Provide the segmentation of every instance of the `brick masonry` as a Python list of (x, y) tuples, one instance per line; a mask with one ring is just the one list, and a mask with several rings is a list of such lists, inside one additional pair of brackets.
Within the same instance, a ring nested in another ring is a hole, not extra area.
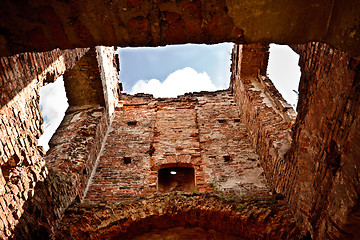
[(253, 195), (260, 196), (268, 194), (265, 177), (258, 161), (258, 156), (253, 150), (244, 124), (231, 94), (226, 90), (213, 93), (201, 93), (179, 97), (175, 99), (155, 99), (148, 95), (138, 95), (132, 96), (123, 94), (116, 110), (109, 134), (95, 174), (92, 180), (84, 201), (115, 203), (133, 196), (157, 193), (158, 170), (167, 167), (191, 167), (195, 169), (195, 175), (196, 191), (220, 191), (230, 195), (245, 196)]
[[(232, 56), (234, 60), (232, 66), (232, 87), (234, 95), (244, 117), (245, 124), (250, 133), (250, 138), (258, 154), (268, 181), (273, 191), (284, 194), (296, 217), (299, 225), (305, 233), (307, 230), (314, 239), (356, 239), (360, 236), (359, 231), (359, 222), (356, 217), (359, 211), (358, 203), (359, 199), (358, 191), (359, 185), (357, 169), (359, 152), (358, 137), (359, 128), (358, 123), (359, 61), (325, 44), (314, 43), (292, 47), (300, 54), (300, 64), (302, 73), (299, 90), (300, 94), (296, 122), (294, 113), (282, 99), (267, 78), (263, 74), (263, 63), (267, 57), (267, 46), (253, 45), (235, 46)], [(258, 69), (248, 65), (248, 60), (252, 58), (258, 63)]]
[(356, 239), (360, 237), (359, 221), (357, 217), (359, 213), (359, 195), (360, 183), (358, 175), (360, 150), (360, 141), (359, 137), (360, 129), (359, 109), (360, 65), (359, 61), (340, 51), (332, 48), (326, 44), (316, 43), (309, 43), (293, 47), (300, 55), (300, 63), (302, 74), (299, 89), (300, 95), (298, 109), (299, 115), (295, 123), (293, 137), (294, 143), (287, 157), (288, 161), (296, 164), (296, 170), (299, 174), (294, 178), (289, 201), (296, 210), (297, 217), (306, 223), (313, 232), (314, 237), (321, 239)]
[[(271, 197), (248, 199), (230, 199), (207, 193), (200, 194), (175, 192), (144, 197), (136, 197), (131, 200), (111, 205), (98, 203), (78, 203), (69, 208), (58, 232), (57, 239), (84, 239), (84, 237), (92, 239), (130, 239), (155, 229), (169, 229), (180, 226), (188, 229), (198, 227), (215, 230), (221, 232), (219, 239), (301, 239), (300, 232), (288, 207), (283, 201), (276, 200)], [(157, 234), (157, 239), (162, 236)]]
[(231, 87), (234, 94), (235, 101), (239, 107), (243, 117), (245, 125), (249, 132), (249, 136), (255, 150), (260, 156), (260, 161), (273, 192), (282, 192), (279, 187), (282, 183), (282, 179), (289, 167), (284, 160), (284, 156), (290, 147), (292, 142), (291, 135), (291, 128), (296, 118), (296, 114), (289, 104), (283, 99), (269, 79), (265, 75), (268, 56), (268, 45), (245, 45), (241, 46), (235, 45), (232, 56), (233, 60), (232, 67)]
[[(98, 48), (92, 52), (92, 68), (101, 68), (92, 72), (98, 74), (96, 88), (102, 85), (104, 100), (70, 106), (63, 122), (50, 144), (51, 148), (43, 159), (41, 149), (37, 147), (37, 138), (41, 133), (41, 117), (38, 107), (38, 90), (44, 81), (52, 81), (75, 63), (89, 49), (82, 49), (44, 53), (28, 53), (1, 59), (1, 81), (2, 95), (0, 145), (1, 163), (0, 236), (5, 239), (9, 236), (19, 239), (53, 239), (59, 226), (58, 238), (70, 235), (75, 238), (82, 238), (91, 232), (95, 238), (103, 235), (131, 237), (136, 228), (146, 233), (151, 226), (173, 227), (177, 226), (208, 227), (230, 234), (238, 234), (244, 231), (252, 238), (274, 237), (297, 238), (307, 233), (315, 239), (356, 239), (359, 235), (358, 177), (359, 139), (359, 61), (324, 44), (311, 43), (292, 47), (299, 53), (302, 70), (298, 116), (282, 98), (265, 74), (268, 47), (264, 45), (236, 45), (233, 52), (231, 89), (219, 92), (190, 94), (174, 99), (155, 99), (147, 95), (130, 96), (123, 94), (117, 99), (119, 93), (116, 74), (108, 75), (115, 69), (113, 48)], [(174, 193), (162, 195), (157, 194), (157, 171), (166, 167), (193, 167), (196, 172), (194, 193), (182, 194)], [(281, 210), (271, 211), (254, 203), (265, 198), (266, 206), (273, 204), (273, 200), (280, 199), (285, 196)], [(254, 221), (265, 226), (254, 233), (250, 228)], [(235, 227), (228, 225), (234, 221), (240, 222)], [(176, 22), (176, 16), (169, 16), (169, 20)], [(286, 228), (276, 225), (279, 220)], [(261, 229), (270, 229), (266, 234)], [(101, 223), (101, 229), (94, 230)], [(67, 74), (78, 75), (74, 71)], [(275, 198), (267, 196), (271, 192)], [(295, 221), (300, 228), (294, 227)], [(77, 203), (83, 198), (83, 204)], [(294, 215), (290, 214), (288, 205)]]
[(48, 51), (58, 47), (62, 49), (71, 49), (77, 47), (114, 46), (160, 46), (168, 44), (201, 43), (210, 44), (224, 42), (249, 43), (260, 42), (264, 43), (297, 44), (312, 41), (326, 42), (331, 45), (349, 52), (354, 56), (360, 56), (360, 47), (358, 43), (360, 39), (359, 18), (360, 6), (357, 1), (349, 1), (345, 2), (317, 0), (309, 2), (305, 1), (264, 2), (260, 0), (166, 0), (113, 0), (104, 4), (102, 0), (87, 0), (27, 2), (20, 2), (9, 0), (3, 0), (0, 12), (0, 21), (2, 30), (0, 34), (0, 56), (8, 56), (23, 52), (31, 52)]
[(106, 110), (108, 115), (111, 117), (118, 102), (119, 96), (121, 92), (121, 89), (118, 77), (118, 74), (120, 70), (120, 65), (119, 56), (120, 55), (116, 54), (115, 47), (110, 47), (98, 46), (94, 49), (96, 49), (98, 68), (99, 69), (102, 86), (102, 90), (105, 102)]
[(43, 158), (44, 153), (42, 148), (37, 147), (37, 140), (42, 133), (42, 118), (38, 103), (38, 98), (39, 88), (46, 82), (51, 82), (70, 68), (74, 66), (75, 62), (88, 50), (86, 49), (65, 50), (67, 51), (54, 50), (50, 52), (40, 53), (28, 53), (20, 54), (10, 57), (2, 57), (0, 60), (1, 103), (0, 116), (1, 121), (0, 132), (0, 163), (1, 167), (0, 182), (0, 201), (1, 205), (0, 212), (0, 238), (5, 239), (10, 235), (16, 225), (18, 225), (24, 212), (25, 204), (34, 194), (37, 183), (43, 181), (48, 172), (45, 166), (45, 162)]
[[(44, 157), (49, 174), (35, 190), (35, 197), (26, 202), (24, 208), (25, 212), (15, 230), (14, 236), (26, 239), (52, 239), (57, 225), (62, 218), (65, 210), (72, 202), (80, 200), (86, 189), (88, 181), (92, 173), (102, 146), (103, 140), (106, 134), (111, 119), (105, 101), (105, 94), (102, 88), (103, 84), (118, 87), (118, 81), (116, 67), (113, 62), (114, 56), (114, 48), (102, 48), (108, 54), (105, 56), (95, 49), (90, 49), (81, 60), (77, 62), (74, 68), (67, 71), (64, 77), (65, 86), (70, 105), (61, 124), (49, 143), (50, 149)], [(100, 57), (109, 58), (110, 64), (101, 66), (102, 71), (110, 71), (115, 72), (110, 76), (101, 76), (99, 68)], [(113, 96), (117, 96), (117, 88)]]
[(64, 84), (65, 86), (67, 99), (70, 106), (98, 105), (105, 106), (104, 93), (103, 95), (102, 83), (99, 70), (97, 58), (97, 53), (95, 48), (91, 48), (85, 55), (84, 57), (77, 62), (75, 67), (69, 71), (65, 72), (64, 77)]

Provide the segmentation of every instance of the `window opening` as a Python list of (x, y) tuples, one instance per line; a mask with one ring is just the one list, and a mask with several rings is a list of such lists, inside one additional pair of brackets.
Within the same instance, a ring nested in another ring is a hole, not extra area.
[(131, 126), (136, 126), (137, 125), (137, 121), (130, 121), (126, 123), (128, 124), (126, 125)]
[(131, 162), (131, 158), (129, 157), (124, 157), (123, 160), (125, 164), (130, 164)]
[(158, 173), (158, 190), (161, 192), (182, 191), (191, 192), (194, 190), (195, 186), (195, 181), (194, 177), (195, 175), (194, 168), (182, 167), (174, 167), (172, 168), (164, 168), (159, 170)]
[(230, 162), (231, 161), (231, 157), (228, 155), (224, 156), (223, 157), (225, 162)]
[(270, 44), (270, 54), (268, 64), (267, 73), (270, 79), (273, 83), (276, 88), (281, 94), (286, 101), (295, 109), (296, 109), (298, 98), (298, 89), (301, 73), (300, 68), (298, 65), (299, 59), (299, 55), (290, 48), (289, 46), (283, 45)]
[(46, 151), (50, 148), (49, 147), (48, 143), (51, 138), (59, 126), (65, 115), (65, 113), (68, 107), (68, 101), (66, 95), (64, 83), (63, 76), (60, 76), (55, 82), (47, 84), (40, 88), (40, 100), (39, 102), (40, 108), (44, 122), (43, 125), (44, 132), (39, 139), (38, 145), (43, 147)]
[(175, 97), (189, 92), (212, 91), (223, 89), (227, 89), (229, 85), (231, 73), (229, 69), (231, 64), (231, 54), (234, 43), (213, 44), (215, 45), (197, 44), (169, 45), (164, 47), (118, 48), (121, 65), (121, 69), (119, 77), (124, 86), (124, 92), (132, 94), (141, 93), (145, 93), (152, 94), (156, 97)]

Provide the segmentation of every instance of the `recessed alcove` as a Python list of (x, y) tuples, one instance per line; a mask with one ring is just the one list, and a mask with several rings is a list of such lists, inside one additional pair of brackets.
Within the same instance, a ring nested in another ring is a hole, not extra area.
[(10, 180), (11, 176), (12, 173), (14, 169), (15, 169), (17, 165), (20, 161), (19, 156), (18, 158), (17, 154), (15, 154), (10, 158), (9, 158), (7, 162), (1, 166), (1, 171), (4, 178), (7, 183)]
[(130, 164), (131, 162), (131, 157), (125, 157), (123, 158), (124, 164)]
[(163, 193), (166, 192), (177, 191), (181, 191), (190, 192), (194, 190), (195, 186), (195, 173), (194, 168), (186, 167), (172, 167), (170, 168), (164, 168), (159, 170), (158, 173), (158, 191)]
[(136, 126), (137, 125), (137, 121), (130, 121), (126, 123), (128, 124), (126, 125), (131, 126)]
[(224, 161), (225, 162), (230, 162), (231, 161), (231, 157), (229, 155), (225, 155), (224, 157), (223, 155)]

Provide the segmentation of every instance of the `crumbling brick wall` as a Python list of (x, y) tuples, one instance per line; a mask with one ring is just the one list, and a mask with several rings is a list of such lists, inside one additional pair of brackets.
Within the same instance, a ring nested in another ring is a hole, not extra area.
[(240, 110), (245, 125), (249, 132), (249, 136), (256, 152), (259, 154), (261, 163), (272, 190), (275, 192), (281, 192), (281, 186), (287, 182), (282, 182), (283, 178), (285, 179), (287, 168), (287, 164), (284, 160), (284, 155), (291, 146), (291, 127), (295, 120), (296, 114), (289, 104), (283, 99), (269, 79), (265, 76), (268, 56), (268, 45), (253, 44), (251, 45), (235, 45), (232, 56), (232, 67), (231, 88), (233, 92), (235, 100)]
[(4, 57), (0, 59), (1, 102), (0, 117), (1, 121), (0, 142), (0, 163), (1, 167), (0, 182), (1, 180), (0, 201), (1, 205), (0, 212), (0, 237), (5, 239), (10, 235), (21, 219), (24, 212), (24, 206), (28, 200), (34, 196), (35, 186), (46, 177), (47, 171), (43, 157), (44, 153), (37, 145), (37, 141), (42, 133), (42, 119), (40, 110), (38, 104), (38, 98), (39, 88), (46, 82), (50, 82), (62, 74), (68, 69), (74, 66), (75, 63), (88, 49), (75, 49), (62, 51), (58, 50), (42, 53), (28, 53), (20, 54), (10, 57)]
[[(214, 190), (237, 195), (251, 194), (262, 195), (271, 190), (285, 195), (303, 231), (309, 231), (314, 238), (356, 238), (360, 235), (358, 227), (359, 202), (358, 159), (360, 154), (359, 149), (359, 61), (341, 52), (319, 42), (294, 47), (301, 55), (302, 78), (300, 88), (299, 114), (294, 126), (296, 114), (276, 90), (269, 79), (263, 76), (267, 59), (267, 46), (261, 45), (236, 46), (233, 52), (232, 77), (231, 89), (235, 98), (227, 91), (189, 95), (174, 99), (154, 99), (149, 96), (132, 97), (124, 94), (117, 108), (118, 85), (114, 73), (106, 84), (107, 70), (97, 71), (95, 91), (101, 85), (107, 92), (102, 100), (70, 107), (60, 128), (50, 144), (52, 148), (47, 156), (49, 171), (44, 165), (41, 150), (37, 148), (37, 139), (41, 133), (41, 116), (38, 106), (38, 90), (44, 81), (53, 81), (55, 77), (74, 65), (75, 60), (85, 53), (87, 49), (19, 55), (0, 59), (2, 69), (1, 86), (5, 93), (1, 97), (1, 112), (0, 153), (2, 157), (0, 181), (4, 187), (0, 189), (0, 236), (5, 239), (12, 234), (17, 238), (47, 239), (53, 237), (59, 221), (70, 204), (82, 197), (96, 205), (97, 201), (116, 202), (128, 197), (156, 192), (157, 171), (163, 167), (176, 166), (194, 167), (198, 191)], [(269, 189), (265, 185), (262, 169), (266, 175)], [(115, 111), (113, 121), (109, 114), (112, 107)], [(97, 68), (97, 61), (92, 61), (93, 68)], [(256, 178), (245, 177), (256, 173)], [(91, 214), (95, 214), (97, 208), (92, 208)], [(262, 167), (257, 166), (259, 159)]]
[(360, 66), (359, 61), (344, 53), (325, 44), (317, 43), (309, 43), (304, 45), (295, 46), (294, 48), (300, 55), (300, 63), (302, 74), (299, 89), (298, 117), (295, 124), (293, 136), (294, 144), (286, 159), (295, 165), (298, 173), (294, 179), (293, 183), (286, 190), (291, 193), (289, 201), (294, 208), (300, 221), (308, 225), (313, 232), (313, 236), (319, 239), (357, 239), (360, 235), (359, 227), (360, 222), (356, 216), (359, 214), (359, 194), (360, 184), (358, 175), (360, 151), (360, 141), (359, 137), (360, 131), (359, 99), (360, 81)]
[(213, 93), (200, 93), (182, 96), (176, 99), (155, 99), (148, 95), (141, 95), (131, 96), (123, 94), (116, 110), (114, 119), (95, 173), (85, 197), (83, 201), (115, 203), (137, 195), (151, 194), (157, 192), (158, 170), (167, 167), (189, 167), (194, 168), (195, 172), (196, 191), (218, 191), (239, 196), (250, 195), (267, 195), (268, 191), (262, 169), (258, 166), (258, 156), (253, 150), (247, 132), (232, 96), (226, 90)]
[[(118, 79), (113, 77), (101, 76), (100, 73), (98, 59), (99, 55), (95, 49), (90, 49), (81, 60), (77, 62), (75, 67), (64, 74), (64, 80), (68, 98), (70, 105), (60, 126), (52, 138), (49, 143), (50, 148), (44, 158), (48, 170), (48, 174), (41, 184), (39, 184), (35, 190), (34, 197), (29, 200), (24, 207), (25, 212), (13, 235), (19, 239), (49, 239), (53, 238), (58, 222), (62, 219), (65, 209), (75, 201), (79, 201), (83, 195), (101, 149), (104, 137), (106, 133), (111, 118), (108, 114), (104, 99), (103, 82), (112, 86), (118, 86)], [(110, 71), (116, 72), (114, 64), (102, 67)], [(113, 54), (104, 57), (114, 58)]]
[(115, 204), (89, 203), (77, 203), (69, 208), (58, 231), (57, 239), (68, 239), (81, 240), (85, 238), (94, 239), (129, 239), (155, 229), (169, 229), (180, 226), (190, 228), (200, 227), (206, 229), (220, 231), (222, 235), (219, 239), (301, 239), (301, 234), (289, 209), (284, 202), (275, 200), (271, 197), (247, 199), (230, 199), (207, 193), (184, 193), (176, 192), (167, 194), (136, 197), (130, 200)]
[[(358, 172), (358, 159), (360, 155), (358, 146), (359, 120), (359, 95), (359, 62), (342, 52), (334, 49), (325, 44), (311, 43), (293, 47), (300, 55), (300, 63), (302, 74), (299, 88), (300, 96), (298, 106), (298, 115), (294, 124), (295, 115), (288, 105), (284, 102), (268, 79), (261, 74), (262, 65), (258, 58), (263, 59), (266, 55), (267, 48), (259, 45), (246, 45), (234, 48), (232, 68), (232, 88), (250, 133), (250, 137), (259, 156), (270, 186), (277, 192), (285, 195), (303, 231), (308, 231), (315, 239), (337, 239), (341, 238), (354, 239), (359, 237), (358, 221), (356, 217), (358, 213), (359, 189)], [(243, 68), (244, 58), (258, 62), (258, 69), (250, 67)]]

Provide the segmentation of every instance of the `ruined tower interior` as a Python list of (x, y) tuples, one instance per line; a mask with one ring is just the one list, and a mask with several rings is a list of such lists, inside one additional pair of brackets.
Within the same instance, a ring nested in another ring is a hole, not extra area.
[[(359, 177), (360, 141), (360, 17), (359, 1), (309, 1), (293, 2), (218, 0), (171, 0), (55, 1), (5, 1), (0, 11), (0, 79), (1, 83), (0, 138), (0, 239), (156, 239), (179, 236), (190, 239), (360, 239)], [(157, 46), (169, 44), (194, 43), (211, 43), (234, 42), (231, 58), (231, 81), (228, 89), (214, 92), (189, 93), (177, 98), (155, 98), (147, 94), (128, 95), (121, 91), (118, 73), (121, 69), (115, 46)], [(270, 43), (288, 44), (300, 57), (301, 74), (297, 112), (284, 100), (266, 74)], [(61, 124), (49, 143), (50, 148), (46, 153), (37, 143), (43, 131), (39, 100), (40, 87), (54, 81), (62, 74), (64, 79), (69, 106)]]

